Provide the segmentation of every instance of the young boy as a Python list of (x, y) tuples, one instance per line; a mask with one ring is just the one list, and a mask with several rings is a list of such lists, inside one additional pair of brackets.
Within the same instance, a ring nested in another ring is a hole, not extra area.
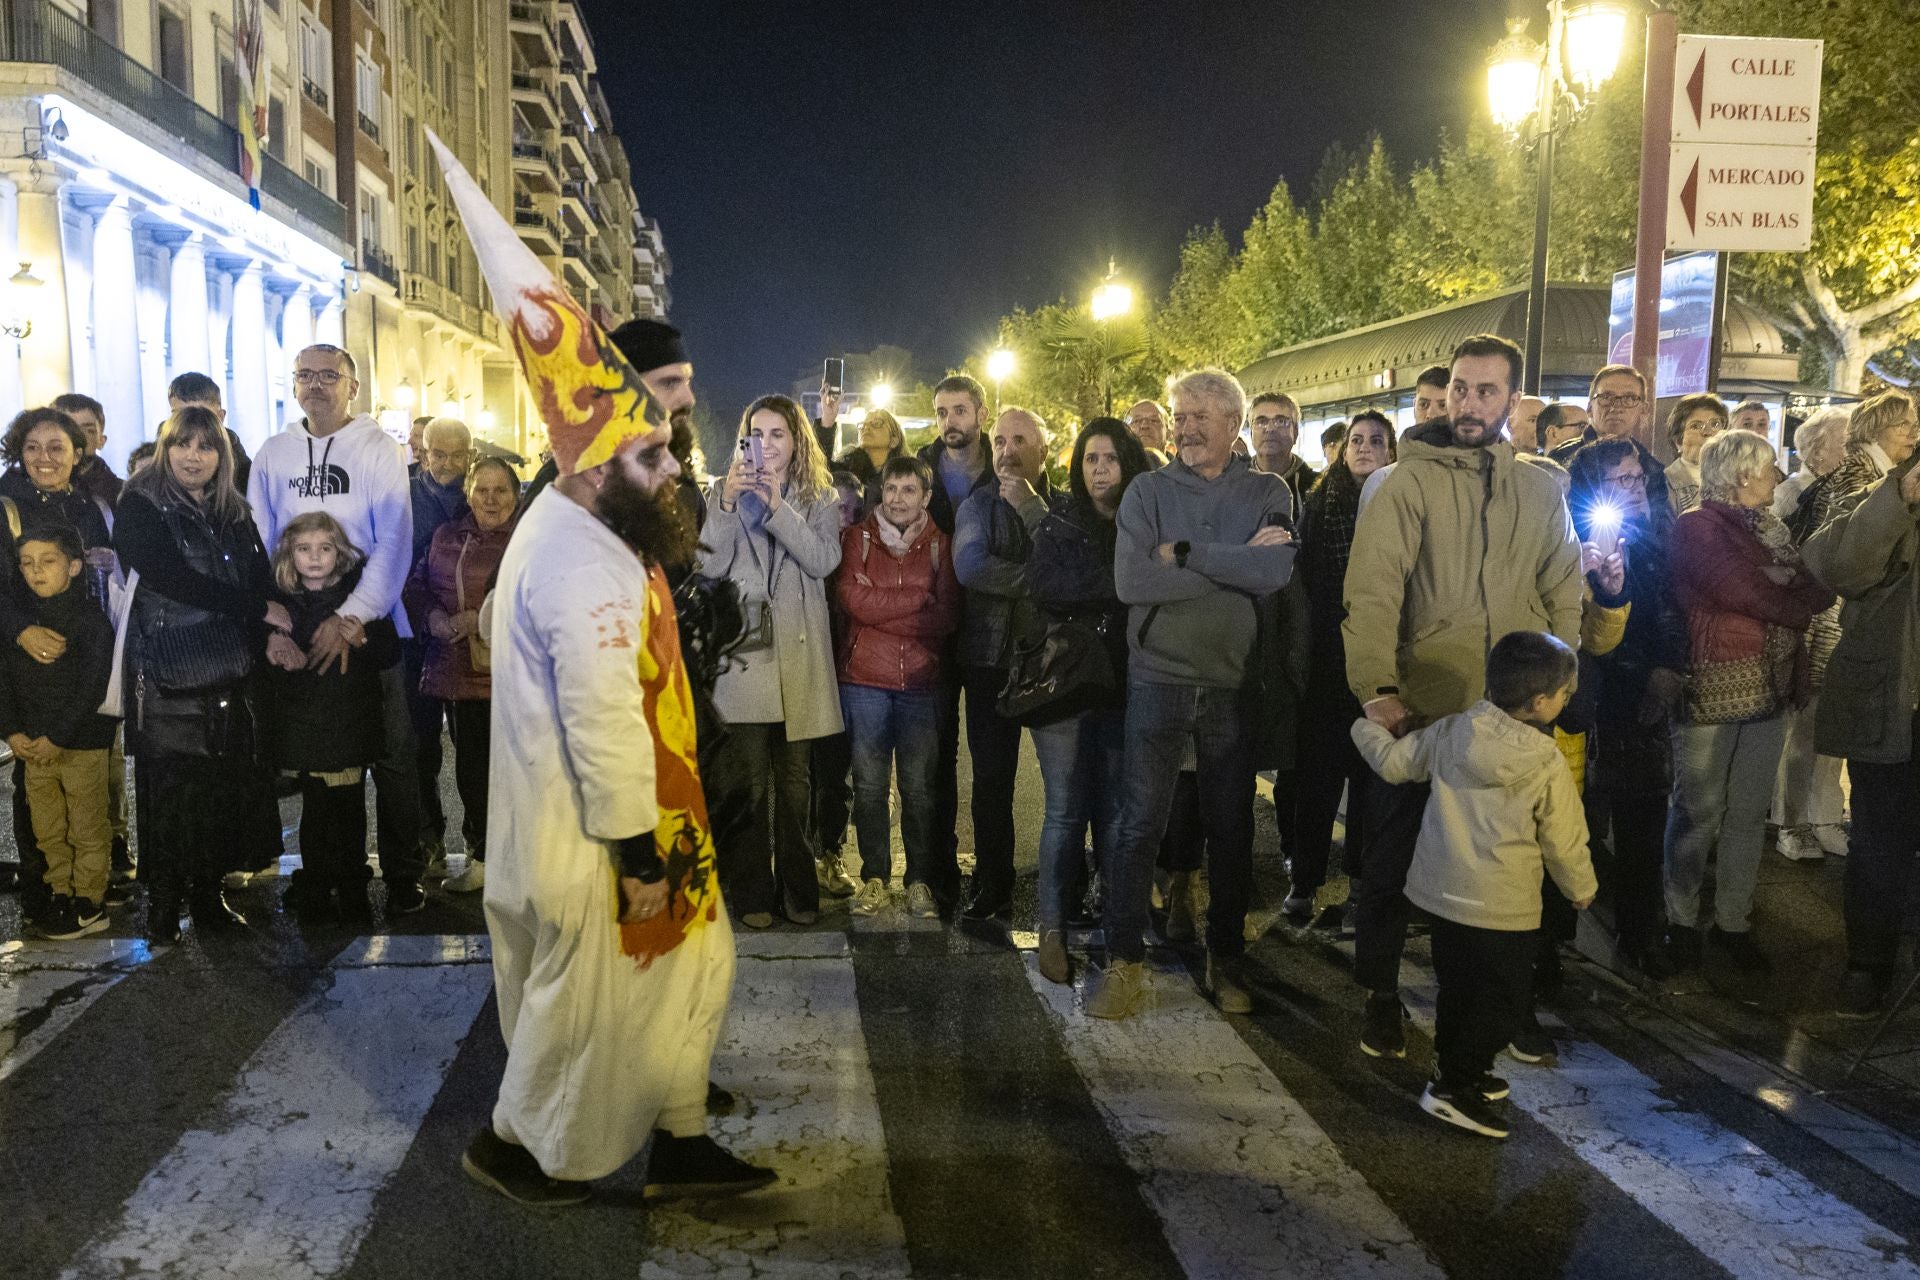
[(1405, 891), (1410, 902), (1433, 916), (1432, 951), (1439, 987), (1435, 1041), (1436, 1072), (1420, 1100), (1422, 1108), (1443, 1121), (1491, 1138), (1507, 1137), (1507, 1123), (1490, 1103), (1507, 1095), (1505, 1083), (1490, 1075), (1491, 1063), (1530, 1010), (1531, 973), (1541, 919), (1543, 867), (1577, 910), (1590, 906), (1597, 885), (1588, 852), (1585, 813), (1571, 774), (1552, 736), (1552, 725), (1570, 699), (1576, 672), (1575, 652), (1549, 634), (1516, 631), (1499, 640), (1488, 656), (1485, 700), (1398, 740), (1365, 718), (1355, 723), (1351, 735), (1373, 769), (1390, 784), (1433, 781)]
[(107, 927), (103, 906), (108, 881), (112, 834), (108, 803), (109, 754), (115, 738), (115, 721), (97, 711), (106, 694), (115, 634), (104, 613), (77, 583), (86, 569), (80, 535), (68, 526), (30, 527), (17, 543), (19, 571), (30, 593), (28, 621), (64, 636), (67, 646), (60, 657), (44, 665), (11, 644), (0, 657), (0, 733), (25, 765), (26, 789), (34, 837), (48, 864), (44, 875), (53, 903), (40, 924), (47, 938), (66, 940), (98, 933)]

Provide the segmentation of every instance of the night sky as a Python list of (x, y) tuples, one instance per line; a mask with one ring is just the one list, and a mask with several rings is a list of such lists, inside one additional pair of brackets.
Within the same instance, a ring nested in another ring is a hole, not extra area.
[(600, 77), (631, 160), (641, 208), (659, 219), (674, 266), (671, 319), (686, 332), (700, 396), (726, 422), (755, 394), (787, 390), (796, 373), (825, 356), (892, 343), (914, 351), (923, 378), (989, 346), (998, 315), (1090, 289), (1112, 255), (1126, 278), (1151, 293), (1165, 289), (1187, 229), (1216, 220), (1235, 238), (1282, 175), (1302, 199), (1329, 145), (1358, 147), (1377, 130), (1400, 163), (1431, 156), (1442, 128), (1457, 129), (1484, 106), (1484, 56), (1500, 35), (1509, 0), (1339, 0), (1226, 4), (1029, 0), (1025, 3), (819, 5), (748, 0), (578, 0), (594, 32)]

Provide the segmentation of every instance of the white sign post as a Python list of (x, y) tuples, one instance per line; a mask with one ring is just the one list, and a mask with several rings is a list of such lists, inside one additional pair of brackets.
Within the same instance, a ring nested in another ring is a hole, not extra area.
[(1811, 243), (1815, 143), (1817, 138), (1823, 41), (1680, 35), (1677, 44), (1666, 246), (1668, 250), (1805, 251)]

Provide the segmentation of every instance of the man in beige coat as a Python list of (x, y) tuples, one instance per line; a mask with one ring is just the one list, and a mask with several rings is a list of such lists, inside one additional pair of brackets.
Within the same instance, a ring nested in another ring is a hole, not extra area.
[[(1466, 709), (1483, 696), (1486, 657), (1499, 637), (1514, 631), (1546, 631), (1577, 648), (1582, 594), (1579, 545), (1557, 484), (1545, 470), (1521, 465), (1502, 435), (1519, 395), (1523, 355), (1513, 343), (1492, 334), (1468, 338), (1454, 353), (1448, 397), (1450, 418), (1416, 426), (1400, 443), (1397, 469), (1358, 520), (1345, 582), (1345, 639), (1350, 686), (1369, 719), (1396, 735)], [(1385, 785), (1370, 787), (1366, 843), (1356, 864), (1349, 852), (1356, 945), (1356, 976), (1368, 993), (1361, 1048), (1371, 1056), (1402, 1057), (1406, 1053), (1398, 973), (1410, 910), (1403, 891), (1429, 789), (1425, 784)]]

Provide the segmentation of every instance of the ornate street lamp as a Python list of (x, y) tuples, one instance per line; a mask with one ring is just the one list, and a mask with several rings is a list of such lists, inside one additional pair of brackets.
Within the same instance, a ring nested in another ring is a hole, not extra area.
[(1112, 412), (1110, 322), (1131, 312), (1134, 305), (1134, 293), (1132, 288), (1118, 278), (1116, 262), (1110, 258), (1108, 272), (1102, 283), (1095, 288), (1091, 296), (1089, 307), (1091, 318), (1101, 326), (1102, 344), (1103, 402), (1104, 410), (1108, 415)]
[(8, 314), (0, 324), (0, 332), (18, 341), (26, 339), (31, 334), (33, 321), (29, 311), (33, 297), (44, 282), (32, 272), (30, 261), (22, 261), (18, 270), (9, 280)]
[(1550, 0), (1548, 38), (1544, 47), (1526, 37), (1527, 19), (1508, 19), (1508, 34), (1490, 53), (1487, 65), (1489, 111), (1496, 123), (1518, 138), (1533, 124), (1528, 143), (1537, 150), (1536, 218), (1529, 287), (1524, 354), (1524, 389), (1530, 394), (1540, 394), (1553, 164), (1557, 129), (1556, 112), (1563, 98), (1571, 115), (1577, 115), (1616, 70), (1625, 41), (1628, 12), (1627, 0), (1585, 0), (1579, 3)]
[(988, 354), (985, 364), (986, 374), (994, 387), (994, 410), (997, 417), (999, 407), (1002, 383), (1013, 375), (1017, 367), (1017, 357), (1013, 351), (1003, 348), (998, 348)]

